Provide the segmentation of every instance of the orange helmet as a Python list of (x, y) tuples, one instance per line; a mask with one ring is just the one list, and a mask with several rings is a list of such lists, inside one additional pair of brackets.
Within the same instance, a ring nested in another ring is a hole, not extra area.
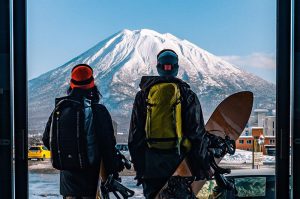
[(71, 77), (70, 86), (72, 89), (74, 88), (89, 89), (94, 87), (95, 85), (94, 83), (93, 70), (89, 65), (85, 64), (78, 64), (72, 69), (71, 73)]

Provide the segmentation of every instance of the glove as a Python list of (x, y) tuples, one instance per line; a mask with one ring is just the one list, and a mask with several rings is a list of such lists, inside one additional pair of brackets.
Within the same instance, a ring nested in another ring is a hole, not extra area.
[(123, 171), (125, 166), (124, 165), (124, 164), (122, 160), (122, 156), (118, 155), (117, 154), (115, 163), (116, 167), (116, 170), (119, 172)]
[(121, 176), (120, 178), (118, 173), (114, 173), (113, 175), (113, 179), (114, 179), (119, 182), (123, 181), (121, 179)]
[(142, 177), (136, 176), (135, 176), (134, 180), (136, 180), (137, 181), (136, 186), (141, 186), (139, 185), (143, 184), (143, 180)]

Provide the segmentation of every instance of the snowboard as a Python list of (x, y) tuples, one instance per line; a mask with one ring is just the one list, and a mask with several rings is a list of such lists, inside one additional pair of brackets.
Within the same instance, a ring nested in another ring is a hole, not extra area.
[[(131, 197), (134, 195), (134, 191), (128, 188), (121, 184), (118, 180), (114, 179), (113, 175), (107, 175), (105, 168), (105, 164), (103, 160), (101, 160), (99, 175), (97, 188), (96, 199), (108, 199), (117, 198), (117, 199), (121, 198), (126, 199)], [(126, 159), (126, 158), (118, 149), (117, 155), (121, 158), (125, 168), (129, 170), (130, 170), (131, 166), (131, 165), (130, 161)]]
[[(236, 141), (244, 129), (249, 119), (252, 110), (253, 102), (253, 93), (248, 91), (243, 91), (231, 95), (222, 101), (217, 107), (207, 122), (205, 126), (206, 131), (210, 133), (223, 138), (228, 137), (232, 140)], [(172, 178), (185, 179), (184, 183), (188, 182), (186, 179), (190, 179), (191, 188), (196, 196), (203, 186), (207, 180), (193, 181), (192, 174), (188, 164), (188, 159), (184, 158), (181, 162), (176, 168), (175, 172), (171, 175)], [(160, 191), (156, 197), (156, 199), (163, 199), (168, 198), (166, 194), (174, 187), (173, 183), (170, 179)], [(218, 158), (215, 158), (215, 161), (218, 165), (222, 158), (222, 157)]]
[(96, 199), (103, 199), (101, 188), (102, 183), (106, 181), (108, 178), (108, 176), (105, 170), (104, 164), (102, 159), (100, 166), (100, 170), (99, 175), (97, 188)]

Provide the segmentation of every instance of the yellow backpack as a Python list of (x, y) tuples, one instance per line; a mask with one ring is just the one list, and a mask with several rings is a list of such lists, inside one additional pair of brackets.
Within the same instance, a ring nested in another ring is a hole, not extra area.
[(183, 146), (189, 149), (190, 148), (190, 144), (187, 140), (183, 142), (182, 124), (181, 111), (181, 99), (180, 90), (177, 84), (173, 83), (160, 83), (151, 87), (146, 101), (147, 105), (147, 112), (145, 129), (146, 133), (146, 137), (147, 143), (149, 148), (162, 149), (171, 149), (176, 148), (180, 151), (180, 146), (184, 145)]

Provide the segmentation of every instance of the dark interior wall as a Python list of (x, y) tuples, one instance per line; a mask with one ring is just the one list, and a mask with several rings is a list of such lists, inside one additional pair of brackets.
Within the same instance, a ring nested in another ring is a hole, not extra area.
[(294, 33), (293, 31), (294, 38), (293, 43), (294, 41), (294, 54), (293, 77), (293, 103), (292, 116), (293, 114), (292, 123), (293, 123), (292, 130), (293, 142), (292, 144), (293, 148), (292, 152), (293, 158), (292, 164), (293, 168), (292, 170), (293, 178), (293, 198), (300, 198), (300, 159), (298, 158), (300, 153), (300, 37), (300, 0), (294, 0)]
[(12, 141), (11, 118), (11, 107), (10, 84), (11, 80), (10, 79), (10, 43), (10, 7), (9, 0), (1, 0), (0, 3), (0, 155), (1, 159), (0, 170), (0, 198), (12, 198), (13, 194), (12, 185)]
[(290, 48), (291, 30), (291, 0), (277, 0), (277, 18), (276, 51), (276, 110), (276, 198), (279, 199), (285, 198), (289, 198), (289, 159), (290, 137), (290, 64), (291, 52)]
[(15, 195), (16, 199), (27, 199), (29, 194), (28, 191), (28, 163), (27, 159), (28, 143), (28, 119), (27, 112), (28, 114), (27, 105), (28, 104), (27, 97), (27, 69), (26, 34), (26, 21), (27, 17), (26, 12), (26, 0), (14, 0), (13, 3), (13, 51), (14, 71), (13, 69), (14, 77), (14, 124), (15, 158)]

